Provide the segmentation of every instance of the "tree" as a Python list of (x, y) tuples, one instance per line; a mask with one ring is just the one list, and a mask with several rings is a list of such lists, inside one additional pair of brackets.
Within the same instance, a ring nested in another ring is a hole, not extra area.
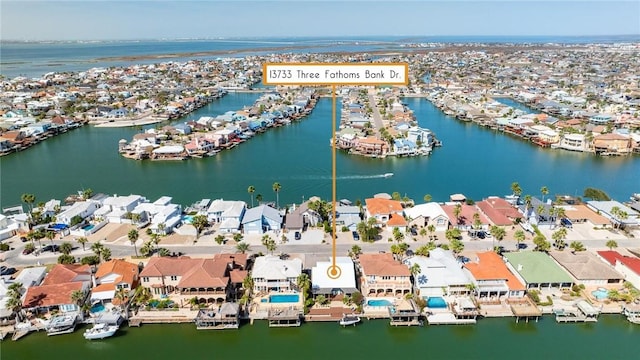
[(93, 195), (93, 190), (90, 188), (89, 188), (82, 191), (82, 196), (83, 200), (86, 200), (92, 197)]
[(77, 241), (77, 242), (82, 245), (83, 249), (84, 252), (85, 250), (85, 245), (88, 241), (89, 240), (85, 237), (81, 237), (75, 240)]
[(263, 198), (264, 197), (260, 194), (257, 194), (255, 197), (257, 202), (258, 202), (259, 205), (262, 202)]
[(142, 286), (138, 286), (135, 290), (133, 295), (131, 299), (131, 303), (135, 305), (141, 305), (145, 304), (153, 297), (149, 288)]
[(481, 222), (479, 213), (475, 212), (473, 215), (473, 227), (476, 229), (480, 229), (482, 222)]
[(86, 297), (86, 295), (83, 291), (79, 290), (76, 290), (71, 293), (71, 301), (75, 304), (81, 307), (84, 302)]
[(73, 245), (69, 242), (63, 242), (60, 246), (60, 251), (65, 255), (69, 255), (73, 249)]
[(31, 219), (33, 209), (32, 204), (35, 203), (36, 199), (35, 194), (25, 193), (21, 195), (21, 201), (25, 203), (26, 203), (29, 208), (29, 213), (28, 215), (29, 219), (30, 224), (32, 220), (32, 217)]
[(316, 303), (317, 303), (321, 305), (325, 305), (330, 301), (323, 295), (321, 294), (316, 296)]
[(277, 246), (277, 245), (274, 239), (272, 239), (269, 235), (265, 234), (262, 238), (262, 243), (271, 254), (276, 250)]
[(462, 209), (462, 207), (460, 203), (457, 203), (454, 207), (453, 212), (454, 216), (459, 223), (460, 220), (460, 216)]
[(447, 229), (445, 233), (445, 237), (450, 241), (460, 238), (461, 234), (459, 229), (455, 228), (451, 229)]
[(450, 242), (450, 247), (454, 254), (456, 255), (460, 253), (464, 250), (464, 243), (461, 241), (457, 239), (454, 239), (454, 240)]
[(396, 191), (392, 193), (392, 196), (391, 194), (393, 200), (400, 201), (401, 199), (401, 194), (398, 192)]
[(585, 251), (586, 249), (583, 243), (578, 241), (572, 241), (569, 246), (572, 250), (574, 252), (578, 252)]
[(254, 186), (249, 186), (247, 190), (251, 197), (251, 207), (255, 206), (254, 205), (254, 196), (255, 190), (256, 190)]
[(308, 292), (311, 286), (311, 282), (307, 274), (303, 273), (298, 276), (296, 280), (296, 284), (301, 292), (305, 294)]
[(536, 251), (544, 252), (548, 252), (551, 246), (551, 245), (546, 239), (543, 235), (539, 234), (534, 237), (533, 241), (536, 247), (535, 248)]
[(131, 229), (128, 233), (128, 238), (130, 242), (134, 247), (134, 249), (136, 257), (138, 257), (138, 253), (137, 250), (136, 243), (139, 238), (139, 234), (137, 230), (133, 229)]
[(397, 242), (402, 242), (404, 239), (404, 234), (396, 227), (393, 228), (393, 232), (394, 240)]
[(129, 299), (129, 292), (127, 289), (123, 288), (119, 288), (115, 291), (114, 298), (115, 299), (117, 299), (119, 303), (122, 310), (124, 310), (127, 302)]
[(606, 242), (606, 246), (611, 250), (614, 248), (617, 248), (618, 246), (617, 242), (614, 240), (609, 240)]
[(427, 203), (432, 201), (432, 195), (428, 194), (426, 194), (425, 196), (424, 194), (423, 201), (424, 199), (425, 203)]
[(236, 233), (233, 235), (233, 239), (236, 243), (240, 243), (243, 239), (243, 235), (240, 233)]
[(279, 193), (282, 187), (280, 183), (276, 182), (272, 185), (273, 192), (274, 191), (276, 194), (276, 208), (279, 208)]
[(195, 227), (196, 231), (196, 239), (198, 239), (202, 231), (207, 227), (209, 223), (206, 215), (197, 215), (192, 218), (192, 225)]
[(58, 257), (57, 262), (60, 264), (72, 264), (75, 262), (75, 258), (72, 256), (67, 254), (63, 254)]
[(542, 202), (546, 201), (545, 200), (545, 197), (549, 192), (548, 188), (546, 186), (542, 186), (542, 189), (541, 187), (540, 191), (542, 195)]
[(362, 253), (362, 251), (361, 247), (357, 245), (353, 245), (349, 251), (349, 256), (355, 259), (356, 258)]
[(15, 282), (8, 286), (8, 290), (6, 294), (7, 299), (5, 303), (5, 307), (15, 313), (18, 321), (22, 321), (22, 284), (19, 282)]
[(157, 226), (158, 233), (164, 235), (166, 235), (165, 228), (166, 230), (166, 226), (165, 223), (159, 223)]
[(518, 182), (514, 182), (511, 184), (511, 188), (512, 194), (519, 197), (521, 195), (522, 191), (522, 190)]
[(225, 241), (225, 237), (222, 235), (217, 235), (214, 240), (217, 244), (222, 245)]
[(396, 244), (392, 245), (390, 249), (391, 251), (395, 256), (398, 260), (402, 260), (404, 254), (405, 254), (409, 247), (409, 245), (405, 243), (399, 243), (401, 244)]
[(523, 230), (516, 230), (514, 234), (514, 238), (516, 241), (518, 245), (525, 240), (526, 235), (525, 234)]
[(101, 254), (103, 261), (107, 262), (111, 260), (111, 251), (110, 249), (105, 247), (102, 251)]
[(611, 200), (607, 193), (606, 193), (602, 190), (588, 187), (587, 189), (586, 187), (583, 193), (583, 197), (598, 201), (607, 201)]
[(417, 275), (421, 272), (421, 269), (419, 264), (415, 263), (410, 267), (409, 271), (410, 270), (411, 275), (415, 277)]
[[(51, 241), (52, 245), (54, 244), (53, 241), (55, 237), (55, 232), (51, 231), (47, 231), (45, 234), (46, 237)], [(55, 245), (53, 248), (53, 249), (55, 253)]]
[(427, 226), (427, 230), (428, 230), (430, 236), (434, 233), (436, 228), (435, 227), (433, 224), (431, 224)]
[(250, 251), (250, 245), (247, 243), (243, 242), (239, 242), (236, 246), (236, 251), (240, 253), (244, 254), (249, 251)]

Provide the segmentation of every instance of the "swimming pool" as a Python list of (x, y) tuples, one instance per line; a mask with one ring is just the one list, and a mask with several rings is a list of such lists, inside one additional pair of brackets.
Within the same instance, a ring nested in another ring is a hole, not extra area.
[(427, 306), (430, 308), (447, 308), (447, 304), (445, 300), (441, 297), (429, 297), (427, 301)]
[(186, 224), (192, 224), (193, 218), (195, 216), (191, 215), (186, 215), (182, 216), (182, 222)]
[(383, 299), (371, 299), (373, 300), (368, 300), (367, 303), (368, 306), (377, 307), (384, 307), (394, 305), (389, 300)]
[(603, 300), (608, 298), (608, 290), (604, 288), (598, 288), (598, 289), (591, 292), (592, 295), (598, 300)]
[(93, 229), (94, 227), (94, 225), (92, 224), (88, 224), (90, 225), (87, 225), (83, 227), (82, 226), (82, 230), (89, 231)]
[(103, 304), (102, 303), (98, 303), (94, 305), (93, 305), (90, 310), (90, 313), (97, 313), (105, 311), (105, 308)]
[(272, 303), (295, 303), (299, 301), (299, 294), (279, 294), (275, 295), (270, 295), (269, 298), (269, 302)]

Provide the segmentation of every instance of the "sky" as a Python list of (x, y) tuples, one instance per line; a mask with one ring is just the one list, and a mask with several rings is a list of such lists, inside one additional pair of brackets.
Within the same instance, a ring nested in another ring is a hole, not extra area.
[(114, 40), (149, 39), (286, 37), (389, 36), (527, 36), (548, 35), (567, 36), (610, 35), (640, 35), (640, 0), (560, 1), (545, 0), (531, 1), (518, 0), (462, 1), (457, 0), (441, 1), (424, 0), (420, 1), (311, 1), (307, 0), (273, 1), (196, 1), (180, 0), (166, 1), (106, 0), (60, 1), (0, 0), (0, 40)]

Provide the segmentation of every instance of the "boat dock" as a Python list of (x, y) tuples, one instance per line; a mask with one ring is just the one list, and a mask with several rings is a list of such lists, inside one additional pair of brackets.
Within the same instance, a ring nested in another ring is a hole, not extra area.
[(585, 300), (579, 300), (575, 305), (575, 309), (554, 309), (553, 312), (556, 317), (556, 322), (560, 323), (579, 322), (597, 322), (600, 311), (599, 309), (595, 308)]
[(518, 323), (520, 319), (524, 319), (527, 323), (532, 317), (537, 322), (540, 317), (542, 316), (542, 312), (528, 297), (524, 297), (522, 301), (510, 301), (510, 307), (512, 312), (516, 319), (516, 323)]
[(301, 324), (301, 311), (297, 308), (292, 306), (287, 308), (276, 308), (269, 310), (268, 317), (269, 327), (299, 327)]

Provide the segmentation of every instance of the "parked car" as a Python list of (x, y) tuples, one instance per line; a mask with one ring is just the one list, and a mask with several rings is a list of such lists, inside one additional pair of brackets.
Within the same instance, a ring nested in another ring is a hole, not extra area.
[(520, 250), (525, 249), (527, 248), (527, 244), (523, 243), (518, 243), (517, 245), (517, 249)]
[(20, 237), (21, 242), (23, 242), (23, 243), (28, 241), (28, 239), (27, 238), (23, 236), (24, 237)]
[(296, 240), (300, 240), (301, 238), (301, 233), (297, 231), (294, 234), (294, 239)]
[(487, 236), (486, 235), (484, 231), (478, 231), (477, 234), (476, 234), (479, 239), (483, 239)]
[(47, 245), (46, 245), (39, 251), (44, 252), (50, 251), (53, 252), (58, 252), (59, 250), (59, 245), (55, 244), (49, 244)]
[(25, 248), (22, 252), (23, 255), (27, 255), (33, 253), (35, 250), (35, 248)]
[(572, 223), (569, 219), (565, 218), (562, 218), (561, 221), (561, 225), (568, 228), (572, 228)]
[(352, 235), (354, 240), (357, 241), (361, 240), (360, 239), (360, 237), (357, 231), (352, 231)]
[(0, 276), (8, 275), (12, 275), (18, 271), (13, 267), (0, 266)]
[(410, 230), (412, 236), (417, 236), (418, 234), (417, 229), (415, 227), (411, 227)]

